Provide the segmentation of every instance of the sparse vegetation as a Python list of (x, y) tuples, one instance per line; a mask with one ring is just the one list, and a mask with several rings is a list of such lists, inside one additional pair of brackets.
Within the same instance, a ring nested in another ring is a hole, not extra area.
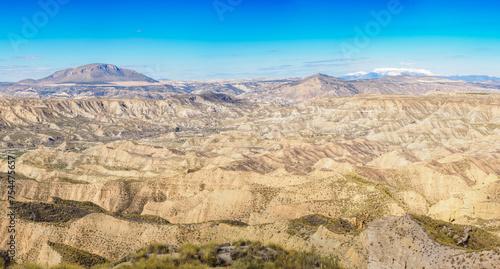
[(17, 212), (20, 218), (25, 220), (37, 222), (45, 222), (62, 223), (83, 217), (92, 213), (103, 213), (119, 219), (141, 223), (148, 223), (164, 225), (171, 223), (169, 221), (157, 216), (149, 215), (125, 214), (114, 212), (109, 212), (94, 203), (88, 201), (82, 202), (78, 201), (66, 200), (56, 197), (52, 197), (54, 203), (26, 202), (15, 202), (14, 206), (17, 207)]
[(364, 177), (352, 172), (345, 174), (343, 174), (344, 177), (353, 181), (359, 184), (363, 184), (365, 185), (369, 184), (373, 184), (368, 178)]
[[(22, 264), (17, 264), (9, 265), (8, 269), (9, 268), (14, 269), (45, 269), (44, 267), (38, 264), (31, 262), (30, 263), (29, 261)], [(84, 267), (78, 267), (79, 269)], [(73, 265), (76, 266), (78, 265)], [(60, 266), (59, 268), (61, 268)]]
[(63, 170), (67, 168), (68, 166), (68, 164), (66, 163), (55, 163), (57, 164), (52, 164), (51, 167), (52, 169), (56, 169)]
[(88, 182), (80, 180), (76, 180), (71, 178), (65, 177), (59, 177), (59, 179), (62, 183), (63, 182), (74, 184), (89, 184)]
[(90, 253), (86, 251), (62, 244), (58, 243), (50, 242), (48, 244), (62, 256), (62, 261), (66, 263), (80, 265), (89, 268), (96, 265), (106, 263), (107, 261), (106, 259), (98, 255)]
[[(155, 101), (117, 100), (59, 101), (15, 100), (21, 104), (57, 110), (60, 116), (53, 118), (52, 113), (41, 114), (47, 124), (56, 124), (61, 130), (49, 135), (57, 141), (50, 146), (35, 135), (45, 132), (46, 124), (34, 126), (13, 123), (2, 132), (19, 130), (23, 136), (11, 136), (3, 142), (4, 151), (28, 149), (16, 165), (21, 223), (35, 229), (43, 229), (51, 240), (91, 249), (96, 239), (104, 245), (94, 253), (111, 256), (127, 252), (127, 244), (139, 237), (145, 241), (156, 233), (168, 233), (182, 242), (212, 240), (255, 231), (254, 237), (266, 235), (281, 242), (289, 238), (292, 245), (304, 247), (317, 244), (312, 235), (321, 228), (344, 235), (345, 241), (337, 250), (355, 249), (359, 254), (370, 248), (386, 249), (384, 243), (397, 246), (400, 240), (412, 240), (411, 236), (422, 236), (405, 227), (377, 226), (394, 217), (370, 225), (369, 231), (398, 230), (397, 234), (383, 233), (387, 240), (374, 240), (366, 245), (353, 245), (352, 239), (372, 221), (384, 217), (412, 213), (423, 214), (436, 204), (460, 206), (460, 220), (497, 233), (500, 228), (493, 214), (488, 214), (497, 199), (494, 173), (498, 174), (494, 136), (499, 122), (490, 116), (498, 100), (493, 96), (489, 100), (449, 97), (371, 96), (320, 98), (295, 106), (239, 103), (235, 108), (218, 101), (189, 100), (192, 96)], [(132, 268), (208, 268), (217, 264), (219, 243), (199, 245), (186, 244), (175, 254), (160, 244), (141, 250), (134, 259), (122, 261)], [(233, 244), (239, 256), (234, 256), (233, 268), (311, 268), (315, 253), (307, 251), (307, 256), (264, 242), (239, 241)], [(470, 226), (458, 226), (422, 218), (420, 222), (440, 244), (471, 251), (496, 248), (498, 240), (490, 234)], [(93, 213), (106, 214), (91, 219), (119, 219), (132, 236), (119, 238), (104, 226), (93, 227), (93, 221), (70, 222)], [(422, 248), (411, 242), (403, 251), (420, 252), (424, 260), (429, 251), (449, 249), (429, 241), (431, 246)], [(95, 204), (54, 198), (52, 203), (48, 195), (86, 199), (119, 211), (111, 213)], [(63, 231), (72, 233), (71, 244), (52, 237)], [(68, 137), (83, 145), (55, 145)], [(290, 220), (302, 212), (325, 213)], [(165, 216), (182, 224), (170, 224), (168, 220), (141, 212)], [(23, 181), (22, 172), (34, 177), (38, 181)], [(464, 266), (458, 254), (453, 261), (457, 268)], [(123, 113), (114, 113), (112, 109), (100, 109), (102, 105), (121, 109)], [(79, 105), (82, 113), (73, 113), (68, 108)], [(333, 238), (326, 236), (324, 245), (331, 245)], [(38, 237), (32, 237), (25, 243), (33, 245)], [(67, 263), (57, 268), (81, 267)], [(111, 262), (93, 266), (111, 268)], [(129, 143), (107, 142), (126, 139)], [(75, 119), (65, 115), (80, 114)], [(178, 134), (170, 134), (178, 126)], [(32, 151), (31, 143), (39, 148)], [(464, 221), (468, 215), (475, 218)], [(82, 229), (73, 229), (77, 223)]]
[(81, 218), (91, 213), (95, 213), (96, 211), (90, 210), (76, 206), (67, 205), (61, 204), (55, 204), (35, 202), (14, 202), (14, 207), (16, 207), (18, 216), (22, 219), (35, 222), (53, 222), (58, 223), (67, 222), (73, 219)]
[[(18, 172), (16, 174), (16, 180), (34, 180), (34, 179), (27, 177), (24, 175)], [(3, 180), (8, 180), (8, 176), (9, 174), (5, 172), (0, 172), (0, 179)]]
[(262, 209), (264, 209), (279, 193), (279, 189), (270, 187), (256, 185), (251, 191), (253, 196), (255, 197), (254, 202), (255, 206), (257, 206)]
[(217, 220), (219, 221), (214, 221), (214, 223), (222, 223), (227, 224), (232, 226), (243, 227), (249, 226), (247, 225), (249, 224), (236, 220)]
[(65, 206), (82, 208), (91, 212), (105, 213), (107, 211), (106, 210), (99, 206), (91, 202), (87, 201), (80, 202), (82, 201), (65, 200), (58, 197), (52, 197), (53, 202), (56, 204)]
[[(230, 265), (230, 268), (254, 268), (258, 269), (271, 268), (332, 268), (330, 269), (340, 268), (338, 258), (331, 256), (326, 257), (318, 254), (315, 250), (307, 251), (286, 250), (281, 246), (274, 244), (265, 245), (257, 241), (240, 240), (230, 244), (207, 243), (200, 245), (196, 245), (189, 243), (183, 245), (178, 249), (171, 245), (153, 244), (121, 259), (113, 264), (118, 264), (126, 262), (131, 263), (123, 268), (207, 268), (225, 266)], [(224, 258), (219, 257), (222, 252), (230, 254)]]
[(28, 151), (26, 150), (12, 150), (1, 154), (0, 157), (2, 159), (8, 159), (8, 156), (11, 156), (17, 158), (21, 156)]
[[(133, 253), (113, 262), (108, 261), (104, 258), (79, 249), (62, 244), (49, 242), (52, 248), (62, 255), (63, 263), (50, 269), (78, 269), (89, 268), (98, 269), (111, 268), (118, 265), (123, 269), (142, 268), (146, 269), (157, 268), (179, 268), (202, 269), (220, 267), (248, 269), (274, 269), (283, 268), (298, 269), (325, 268), (334, 269), (341, 268), (339, 264), (339, 258), (334, 256), (323, 256), (313, 249), (309, 251), (288, 250), (276, 244), (264, 245), (259, 241), (240, 240), (231, 244), (221, 244), (212, 242), (199, 245), (188, 243), (179, 247), (167, 244), (153, 243)], [(12, 269), (42, 269), (47, 268), (30, 262), (26, 262), (22, 264), (13, 265)]]
[(420, 215), (411, 215), (411, 217), (421, 225), (429, 235), (429, 237), (444, 245), (450, 246), (456, 248), (460, 248), (472, 251), (477, 251), (491, 249), (496, 249), (500, 247), (500, 238), (499, 238), (492, 234), (479, 228), (470, 226), (453, 224), (448, 222), (433, 219), (429, 217)]
[(116, 165), (112, 166), (103, 164), (101, 163), (100, 165), (107, 170), (114, 171), (131, 171), (136, 170), (136, 169), (132, 167), (120, 166)]
[(395, 200), (392, 193), (391, 188), (385, 185), (379, 184), (378, 184), (374, 187), (378, 190), (384, 195), (388, 198), (394, 200)]
[(108, 214), (112, 216), (119, 219), (136, 222), (141, 223), (147, 223), (163, 225), (170, 224), (170, 222), (169, 221), (158, 216), (152, 215), (148, 215), (128, 214), (123, 214), (114, 212)]
[(69, 263), (65, 262), (61, 263), (61, 264), (51, 267), (51, 269), (85, 269), (86, 267), (76, 264)]
[(329, 218), (325, 216), (318, 214), (313, 214), (289, 221), (289, 225), (287, 231), (288, 234), (293, 235), (297, 235), (306, 239), (312, 234), (317, 231), (320, 225), (331, 231), (335, 233), (344, 234), (355, 234), (358, 230), (354, 227), (347, 221), (340, 218)]

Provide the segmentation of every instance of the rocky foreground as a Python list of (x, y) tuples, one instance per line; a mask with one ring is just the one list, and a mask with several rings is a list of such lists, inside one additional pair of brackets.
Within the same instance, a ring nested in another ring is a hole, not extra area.
[[(92, 253), (114, 261), (153, 242), (172, 244), (215, 242), (222, 243), (245, 239), (280, 244), (287, 248), (304, 249), (316, 248), (321, 254), (338, 256), (343, 267), (354, 268), (500, 268), (498, 236), (500, 231), (500, 96), (490, 94), (441, 94), (425, 96), (367, 95), (338, 98), (317, 98), (292, 106), (247, 101), (221, 94), (207, 94), (195, 96), (178, 96), (160, 100), (110, 99), (95, 100), (43, 99), (1, 99), (0, 104), (0, 144), (3, 153), (17, 156), (17, 196), (20, 209), (18, 237), (19, 259), (53, 265), (62, 261), (62, 255), (51, 244), (60, 244)], [(7, 230), (7, 192), (2, 192), (0, 229)], [(0, 249), (7, 249), (7, 238), (1, 237)], [(1, 160), (2, 171), (7, 171), (7, 160)], [(1, 189), (6, 189), (7, 181), (1, 181)]]

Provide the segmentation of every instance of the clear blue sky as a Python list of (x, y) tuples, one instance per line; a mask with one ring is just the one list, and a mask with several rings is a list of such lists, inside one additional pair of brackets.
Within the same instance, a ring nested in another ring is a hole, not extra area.
[(137, 70), (157, 79), (181, 79), (280, 77), (303, 77), (320, 72), (335, 76), (358, 71), (370, 71), (376, 68), (424, 68), (441, 75), (466, 74), (479, 74), (500, 76), (500, 1), (478, 1), (384, 0), (361, 1), (333, 0), (324, 1), (312, 0), (146, 0), (141, 1), (51, 0), (18, 1), (0, 1), (0, 81), (15, 81), (26, 78), (40, 78), (60, 69), (98, 62), (112, 64)]

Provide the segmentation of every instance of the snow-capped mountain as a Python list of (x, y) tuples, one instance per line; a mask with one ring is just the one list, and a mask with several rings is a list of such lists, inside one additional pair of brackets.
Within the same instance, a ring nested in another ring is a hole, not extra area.
[(424, 69), (402, 68), (380, 68), (374, 70), (370, 72), (366, 72), (362, 71), (354, 73), (347, 74), (339, 78), (348, 79), (373, 79), (390, 76), (398, 76), (402, 75), (417, 76), (436, 76), (431, 71)]

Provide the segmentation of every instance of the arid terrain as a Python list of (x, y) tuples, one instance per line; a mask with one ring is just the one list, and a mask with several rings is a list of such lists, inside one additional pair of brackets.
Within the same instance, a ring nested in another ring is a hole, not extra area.
[(179, 81), (157, 81), (135, 71), (108, 64), (91, 64), (83, 66), (61, 70), (39, 80), (27, 79), (16, 82), (0, 82), (0, 97), (50, 98), (71, 98), (75, 99), (104, 98), (125, 98), (162, 99), (181, 94), (221, 93), (240, 98), (276, 103), (282, 105), (290, 105), (297, 104), (315, 97), (336, 97), (353, 96), (359, 94), (387, 94), (410, 95), (423, 95), (436, 92), (493, 93), (500, 93), (500, 88), (497, 81), (469, 82), (438, 77), (413, 77), (406, 75), (379, 78), (375, 79), (348, 80), (333, 77), (320, 73), (304, 78), (266, 79), (251, 79)]
[[(0, 100), (0, 124), (1, 172), (8, 172), (6, 155), (16, 156), (18, 222), (17, 227), (18, 260), (54, 265), (64, 261), (60, 246), (86, 251), (109, 260), (117, 260), (154, 242), (178, 245), (187, 243), (232, 242), (240, 239), (279, 244), (290, 249), (315, 250), (324, 255), (336, 255), (343, 268), (500, 268), (500, 101), (498, 93), (470, 89), (465, 82), (458, 82), (456, 92), (426, 90), (424, 78), (419, 78), (422, 84), (409, 83), (417, 78), (405, 77), (377, 80), (346, 82), (335, 92), (316, 87), (316, 83), (332, 83), (335, 79), (316, 75), (299, 83), (313, 83), (299, 91), (296, 82), (280, 82), (280, 90), (245, 91), (235, 94), (201, 92), (160, 98), (4, 98)], [(0, 192), (0, 230), (8, 230), (7, 192)], [(406, 85), (404, 96), (391, 88), (398, 79)], [(358, 94), (356, 84), (364, 83), (371, 94)], [(7, 237), (0, 237), (0, 249), (7, 249)], [(1, 180), (0, 189), (7, 190), (7, 180)], [(178, 88), (181, 83), (170, 82), (169, 87)]]

